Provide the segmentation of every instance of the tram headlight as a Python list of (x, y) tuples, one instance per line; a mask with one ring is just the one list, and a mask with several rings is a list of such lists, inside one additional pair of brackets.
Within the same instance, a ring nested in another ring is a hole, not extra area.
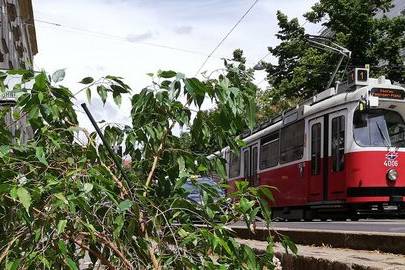
[(397, 170), (393, 169), (389, 169), (387, 172), (386, 176), (388, 180), (392, 181), (396, 181), (398, 177), (399, 174), (398, 174)]

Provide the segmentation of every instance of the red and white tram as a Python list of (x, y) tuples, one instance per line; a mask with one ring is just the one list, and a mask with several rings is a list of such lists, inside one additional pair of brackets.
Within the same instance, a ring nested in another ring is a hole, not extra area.
[(362, 215), (387, 213), (398, 214), (405, 213), (405, 89), (398, 85), (394, 85), (383, 77), (376, 79), (368, 77), (368, 69), (357, 68), (352, 72), (348, 83), (325, 90), (299, 106), (270, 120), (242, 137), (247, 144), (238, 155), (227, 150), (223, 151), (227, 164), (229, 181), (231, 188), (236, 180), (247, 179), (254, 185), (267, 185), (275, 187), (273, 191), (275, 202), (269, 202), (273, 210), (273, 216), (293, 220), (301, 219), (310, 220), (314, 218), (355, 219)]

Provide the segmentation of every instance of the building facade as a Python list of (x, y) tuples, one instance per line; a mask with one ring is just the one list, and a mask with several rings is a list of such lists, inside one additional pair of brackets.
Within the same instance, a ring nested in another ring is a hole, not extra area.
[(38, 51), (36, 37), (32, 4), (31, 0), (0, 0), (1, 11), (0, 18), (1, 27), (0, 32), (1, 39), (0, 46), (0, 69), (32, 69), (33, 57)]
[[(21, 69), (33, 69), (33, 57), (38, 52), (35, 28), (32, 4), (31, 0), (0, 0), (0, 70)], [(5, 121), (6, 127), (11, 133), (14, 139), (24, 144), (33, 135), (31, 127), (27, 125), (26, 117), (24, 115), (15, 119), (14, 112), (19, 109), (14, 107), (16, 98), (15, 93), (11, 91), (6, 91), (0, 91), (0, 109), (6, 110)]]

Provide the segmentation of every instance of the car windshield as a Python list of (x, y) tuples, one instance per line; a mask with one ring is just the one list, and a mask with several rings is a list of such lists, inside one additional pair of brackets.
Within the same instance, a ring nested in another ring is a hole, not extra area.
[(379, 109), (372, 109), (374, 110), (362, 111), (356, 111), (353, 118), (354, 134), (355, 141), (361, 146), (368, 146), (405, 147), (405, 139), (404, 135), (405, 127), (404, 121), (399, 113), (394, 111)]

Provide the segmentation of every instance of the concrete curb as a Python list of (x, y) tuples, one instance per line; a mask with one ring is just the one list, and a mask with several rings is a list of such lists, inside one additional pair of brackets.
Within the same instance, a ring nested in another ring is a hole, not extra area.
[[(274, 248), (274, 254), (279, 260), (283, 270), (405, 270), (405, 256), (403, 255), (387, 253), (383, 253), (376, 251), (354, 250), (337, 248), (312, 246), (297, 245), (298, 253), (295, 255), (286, 252), (283, 246), (279, 243), (275, 243)], [(267, 248), (267, 242), (255, 240), (237, 239), (238, 242), (249, 246), (259, 255), (263, 254)]]
[[(309, 270), (313, 269), (318, 270), (382, 270), (381, 268), (377, 268), (355, 264), (349, 264), (337, 261), (333, 261), (314, 257), (297, 255), (287, 254), (283, 252), (275, 252), (275, 256), (279, 259), (283, 270), (293, 270), (297, 269), (304, 270)], [(264, 250), (253, 248), (256, 254), (263, 254)]]
[(237, 234), (238, 238), (265, 241), (270, 234), (275, 238), (275, 242), (279, 240), (279, 235), (285, 235), (291, 238), (294, 243), (304, 245), (327, 246), (335, 248), (344, 248), (358, 250), (375, 250), (387, 253), (401, 254), (405, 254), (405, 234), (387, 233), (371, 233), (347, 231), (324, 231), (308, 230), (286, 229), (271, 229), (270, 232), (263, 228), (257, 228), (254, 235), (248, 228), (240, 226), (231, 226), (232, 230)]
[[(364, 266), (356, 264), (351, 264), (351, 265), (344, 263), (335, 261), (331, 261), (312, 257), (296, 256), (289, 254), (276, 252), (275, 256), (279, 259), (284, 270), (290, 270), (299, 269), (303, 270), (307, 269), (326, 270), (383, 270), (379, 268), (371, 268), (367, 266)], [(261, 251), (256, 250), (257, 253)]]

